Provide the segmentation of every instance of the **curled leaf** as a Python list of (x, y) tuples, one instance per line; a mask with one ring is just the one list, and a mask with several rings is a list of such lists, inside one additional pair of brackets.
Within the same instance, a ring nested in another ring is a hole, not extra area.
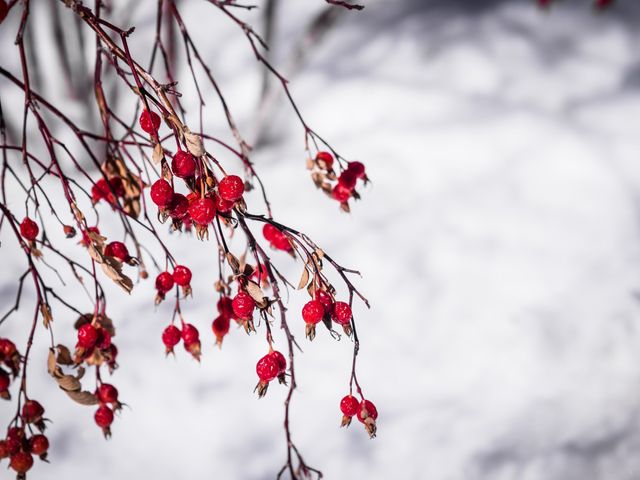
[(94, 394), (87, 391), (66, 391), (67, 394), (71, 399), (80, 404), (89, 406), (98, 404), (98, 399)]

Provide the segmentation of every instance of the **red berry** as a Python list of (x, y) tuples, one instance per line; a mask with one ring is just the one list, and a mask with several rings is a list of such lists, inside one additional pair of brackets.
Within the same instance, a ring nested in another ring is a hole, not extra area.
[(23, 406), (22, 411), (22, 416), (23, 420), (27, 423), (34, 423), (40, 420), (44, 413), (44, 409), (41, 404), (37, 401), (33, 400), (27, 400)]
[(180, 286), (185, 287), (189, 285), (192, 278), (192, 274), (189, 268), (185, 266), (179, 265), (174, 268), (173, 275), (173, 279), (176, 284)]
[(328, 312), (332, 311), (333, 301), (331, 295), (324, 290), (317, 290), (315, 295), (317, 300), (322, 304), (326, 312)]
[(95, 346), (99, 338), (99, 334), (98, 329), (91, 324), (87, 323), (78, 328), (78, 346), (88, 350)]
[(11, 456), (10, 462), (10, 466), (16, 473), (20, 474), (24, 474), (32, 468), (33, 464), (33, 458), (31, 454), (27, 452), (19, 452)]
[(321, 151), (317, 153), (316, 158), (315, 157), (316, 162), (323, 162), (327, 170), (333, 169), (332, 168), (332, 167), (334, 160), (333, 155), (330, 153), (325, 151)]
[(234, 205), (234, 202), (222, 199), (219, 195), (214, 195), (214, 201), (216, 206), (216, 210), (221, 213), (227, 213), (231, 211)]
[(48, 451), (49, 447), (49, 442), (46, 436), (41, 434), (37, 434), (29, 439), (29, 443), (31, 451), (31, 453), (39, 456), (44, 454)]
[(241, 178), (235, 175), (230, 175), (223, 178), (220, 182), (218, 186), (219, 196), (224, 200), (231, 202), (235, 202), (242, 198), (244, 191), (244, 183)]
[(95, 413), (94, 417), (96, 424), (100, 427), (104, 429), (108, 427), (112, 424), (114, 417), (113, 411), (106, 405), (101, 405)]
[(98, 339), (96, 343), (96, 345), (100, 350), (104, 350), (110, 347), (111, 343), (111, 336), (107, 330), (102, 328), (97, 328), (98, 334)]
[(340, 175), (338, 179), (338, 184), (349, 190), (353, 190), (355, 187), (358, 179), (357, 175), (353, 172), (349, 170), (344, 170)]
[(343, 414), (348, 417), (351, 417), (357, 414), (359, 409), (360, 404), (356, 398), (351, 395), (347, 395), (341, 400), (340, 405), (340, 409)]
[(8, 445), (8, 441), (4, 440), (0, 440), (0, 460), (1, 460), (10, 456), (11, 452), (10, 451), (10, 446)]
[(114, 404), (118, 402), (118, 390), (111, 384), (104, 383), (99, 386), (97, 390), (96, 395), (99, 401), (103, 403), (112, 403)]
[(267, 354), (258, 361), (256, 367), (256, 371), (259, 378), (261, 382), (267, 383), (277, 377), (279, 373), (279, 366), (277, 360), (271, 354)]
[(181, 337), (185, 344), (191, 344), (199, 341), (199, 332), (196, 327), (191, 324), (185, 323), (182, 327)]
[(168, 211), (170, 216), (175, 219), (181, 219), (186, 216), (189, 208), (189, 203), (186, 197), (179, 193), (174, 193), (171, 200), (167, 206)]
[(0, 338), (0, 359), (3, 358), (7, 359), (13, 356), (17, 351), (14, 343), (10, 340), (6, 338)]
[(255, 303), (252, 297), (247, 293), (241, 290), (234, 298), (232, 302), (232, 306), (234, 314), (239, 318), (244, 319), (252, 319), (253, 311), (255, 307)]
[(151, 186), (150, 192), (151, 200), (159, 207), (166, 207), (171, 201), (173, 197), (174, 193), (173, 189), (170, 184), (170, 183), (163, 179), (159, 179)]
[(82, 231), (82, 239), (79, 243), (84, 246), (88, 246), (93, 242), (90, 238), (89, 233), (93, 233), (97, 235), (100, 235), (100, 231), (97, 226), (92, 226), (94, 227), (88, 227), (86, 231)]
[(352, 311), (350, 307), (347, 303), (338, 301), (334, 304), (332, 312), (332, 320), (341, 325), (348, 325), (352, 317)]
[(220, 340), (229, 332), (230, 326), (230, 318), (222, 315), (219, 315), (212, 323), (212, 330), (217, 339)]
[(116, 197), (124, 196), (125, 192), (124, 185), (120, 177), (113, 177), (107, 181), (103, 178), (99, 179), (92, 187), (92, 199), (94, 203), (104, 199), (111, 204), (115, 204), (116, 200)]
[(7, 391), (10, 385), (10, 378), (8, 374), (3, 370), (0, 370), (0, 393), (5, 392)]
[(128, 250), (125, 244), (119, 241), (109, 242), (105, 248), (104, 253), (105, 256), (114, 257), (118, 259), (123, 262), (126, 262), (130, 257)]
[(287, 362), (285, 357), (281, 352), (277, 351), (273, 351), (270, 355), (274, 358), (278, 366), (278, 375), (279, 375), (283, 374), (286, 370), (287, 366)]
[(302, 310), (302, 316), (304, 320), (307, 324), (315, 324), (319, 323), (322, 319), (325, 313), (324, 308), (321, 302), (317, 300), (311, 300), (305, 304)]
[(271, 243), (272, 247), (273, 247), (279, 250), (288, 251), (292, 251), (293, 248), (287, 236), (282, 232), (278, 231), (278, 233), (274, 239)]
[(217, 305), (217, 309), (220, 314), (229, 318), (233, 318), (234, 314), (232, 303), (232, 298), (224, 296), (218, 300)]
[(332, 198), (342, 203), (347, 202), (351, 196), (351, 190), (338, 183), (334, 187), (331, 194)]
[(374, 420), (376, 420), (378, 416), (377, 410), (374, 404), (368, 400), (363, 400), (359, 406), (358, 413), (357, 417), (359, 421), (363, 423), (367, 417), (371, 417)]
[(188, 152), (180, 150), (174, 155), (172, 162), (171, 168), (174, 174), (178, 177), (182, 178), (186, 178), (190, 177), (194, 175), (196, 170), (196, 164), (195, 157)]
[(263, 235), (264, 237), (267, 241), (272, 242), (275, 240), (277, 236), (281, 235), (281, 233), (279, 229), (272, 225), (268, 223), (266, 223), (263, 227)]
[(32, 241), (36, 239), (39, 232), (39, 227), (36, 222), (26, 216), (20, 224), (20, 235), (27, 240)]
[(177, 327), (173, 325), (168, 325), (170, 326), (166, 327), (162, 334), (162, 339), (163, 343), (167, 348), (167, 350), (171, 351), (175, 345), (179, 343), (181, 339), (181, 331)]
[(159, 115), (146, 109), (144, 109), (141, 114), (139, 120), (140, 126), (142, 130), (149, 134), (157, 133), (157, 131), (160, 126), (161, 120)]
[(18, 442), (22, 442), (22, 441), (25, 437), (25, 432), (23, 428), (17, 427), (12, 427), (8, 430), (7, 435), (7, 440), (14, 440)]
[(165, 271), (165, 272), (160, 273), (157, 277), (155, 282), (155, 286), (158, 291), (162, 293), (166, 293), (171, 290), (174, 286), (174, 278), (170, 273)]
[(366, 176), (365, 173), (365, 165), (360, 162), (354, 161), (356, 162), (349, 162), (348, 166), (346, 171), (350, 172), (358, 178), (363, 178)]
[(205, 226), (212, 222), (216, 214), (216, 209), (215, 202), (209, 198), (199, 198), (191, 203), (188, 210), (190, 216), (194, 223)]

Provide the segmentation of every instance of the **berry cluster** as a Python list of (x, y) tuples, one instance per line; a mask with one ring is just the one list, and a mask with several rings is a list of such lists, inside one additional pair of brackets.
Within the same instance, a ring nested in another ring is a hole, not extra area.
[(311, 341), (315, 336), (315, 327), (320, 321), (324, 321), (328, 328), (331, 328), (331, 322), (341, 325), (346, 335), (351, 335), (351, 325), (352, 313), (351, 308), (348, 303), (340, 301), (334, 302), (332, 295), (325, 290), (319, 289), (315, 293), (315, 298), (306, 303), (303, 307), (302, 312), (302, 317), (306, 325), (306, 335)]
[(286, 385), (285, 373), (287, 368), (287, 362), (284, 356), (281, 352), (271, 349), (269, 353), (261, 358), (256, 365), (256, 371), (259, 381), (255, 389), (258, 393), (259, 398), (263, 397), (266, 394), (269, 383), (277, 377), (280, 383)]
[(360, 162), (346, 162), (346, 167), (344, 170), (341, 162), (338, 166), (341, 170), (338, 175), (334, 169), (334, 165), (337, 163), (331, 153), (326, 151), (318, 151), (314, 159), (309, 159), (307, 166), (311, 173), (312, 179), (317, 187), (321, 189), (332, 198), (341, 203), (341, 209), (348, 212), (350, 210), (348, 202), (351, 198), (358, 199), (361, 198), (355, 189), (359, 180), (365, 184), (369, 181), (365, 171), (365, 166)]
[(372, 439), (376, 434), (376, 422), (378, 415), (377, 409), (371, 401), (363, 399), (359, 402), (356, 397), (355, 397), (350, 394), (343, 397), (340, 403), (340, 409), (343, 414), (341, 425), (344, 426), (349, 426), (354, 416), (364, 425), (365, 429)]
[(173, 268), (173, 273), (166, 271), (162, 272), (156, 277), (155, 286), (157, 292), (156, 299), (156, 304), (160, 303), (165, 297), (168, 292), (176, 286), (181, 287), (184, 296), (186, 297), (192, 293), (191, 285), (192, 273), (188, 267), (182, 265), (178, 265)]
[(120, 410), (122, 406), (118, 399), (118, 390), (113, 385), (105, 383), (101, 383), (96, 390), (95, 395), (99, 403), (99, 407), (94, 414), (95, 423), (102, 429), (104, 435), (108, 438), (111, 434), (110, 427), (114, 419), (114, 412)]

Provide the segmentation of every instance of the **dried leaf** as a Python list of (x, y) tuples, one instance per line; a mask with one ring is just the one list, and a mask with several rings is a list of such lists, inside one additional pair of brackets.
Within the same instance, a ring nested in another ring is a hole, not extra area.
[(46, 304), (41, 302), (40, 306), (40, 310), (43, 317), (43, 322), (44, 326), (48, 329), (50, 324), (53, 320), (50, 307)]
[(268, 302), (266, 297), (264, 293), (260, 287), (255, 281), (249, 280), (246, 285), (246, 290), (256, 303), (259, 308), (263, 308), (267, 306)]
[(109, 257), (103, 257), (104, 261), (101, 266), (106, 275), (122, 288), (128, 293), (132, 292), (133, 287), (133, 283), (131, 279), (126, 275), (122, 273), (122, 264), (113, 258)]
[(306, 266), (305, 264), (297, 289), (299, 290), (305, 287), (309, 281), (310, 275)]
[(229, 252), (229, 253), (226, 254), (226, 258), (229, 265), (234, 273), (236, 275), (239, 271), (240, 262), (239, 261), (234, 255)]
[(162, 147), (160, 143), (159, 143), (154, 146), (154, 147), (152, 155), (152, 159), (154, 163), (159, 164), (164, 156), (164, 152)]
[(57, 366), (56, 357), (55, 352), (53, 348), (50, 348), (47, 360), (47, 369), (49, 374), (53, 376), (54, 376), (58, 367)]
[(75, 377), (71, 375), (64, 375), (56, 380), (58, 381), (59, 387), (68, 392), (73, 391), (79, 391), (81, 388), (81, 384), (79, 380)]
[(98, 404), (98, 400), (95, 395), (87, 391), (66, 391), (67, 394), (71, 399), (80, 404), (89, 406)]
[(206, 154), (204, 147), (201, 137), (199, 135), (192, 133), (185, 125), (183, 132), (184, 138), (188, 149), (190, 153), (197, 157), (200, 157)]

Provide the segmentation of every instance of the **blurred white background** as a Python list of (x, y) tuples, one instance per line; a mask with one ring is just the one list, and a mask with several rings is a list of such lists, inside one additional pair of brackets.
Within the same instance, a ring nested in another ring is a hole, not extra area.
[[(348, 158), (365, 162), (372, 183), (348, 216), (314, 190), (305, 167), (302, 130), (282, 97), (270, 115), (268, 140), (253, 158), (269, 189), (277, 219), (305, 231), (340, 262), (364, 273), (359, 283), (373, 309), (355, 308), (362, 345), (359, 366), (361, 382), (380, 412), (378, 439), (369, 440), (359, 424), (341, 431), (338, 401), (346, 393), (352, 344), (333, 341), (323, 330), (298, 358), (299, 387), (293, 405), (293, 436), (309, 465), (320, 468), (328, 479), (523, 480), (637, 480), (640, 476), (640, 311), (635, 293), (640, 287), (640, 4), (624, 0), (605, 13), (594, 13), (587, 1), (566, 1), (545, 13), (527, 1), (370, 0), (363, 11), (345, 13), (292, 77), (291, 89), (308, 122)], [(44, 372), (47, 338), (42, 331), (31, 368), (33, 397), (42, 399), (50, 419), (51, 465), (36, 463), (31, 478), (272, 479), (284, 460), (283, 389), (273, 387), (261, 402), (253, 394), (255, 361), (264, 351), (264, 341), (232, 330), (221, 351), (215, 350), (208, 326), (214, 317), (213, 295), (214, 261), (206, 244), (172, 238), (180, 260), (194, 269), (194, 299), (186, 304), (185, 317), (206, 332), (201, 366), (183, 354), (165, 360), (158, 336), (169, 320), (170, 305), (154, 308), (151, 282), (138, 286), (130, 299), (113, 290), (110, 297), (122, 367), (111, 377), (128, 406), (113, 425), (113, 438), (106, 443), (92, 420), (93, 410), (71, 403)], [(192, 32), (224, 89), (243, 131), (253, 132), (260, 75), (242, 32), (205, 2), (186, 1), (181, 8)], [(308, 22), (324, 5), (309, 1), (281, 3), (273, 61), (284, 68)], [(132, 13), (137, 30), (130, 40), (135, 55), (143, 55), (152, 40), (155, 5), (142, 3)], [(14, 301), (15, 272), (23, 269), (8, 240), (0, 251), (4, 272), (0, 292), (4, 306)], [(30, 306), (1, 326), (0, 333), (25, 339)], [(2, 66), (17, 68), (11, 33), (1, 25)], [(20, 114), (21, 93), (0, 80), (1, 99)], [(71, 316), (54, 318), (59, 338), (72, 344)], [(302, 265), (282, 255), (277, 264), (295, 280)], [(305, 298), (293, 293), (290, 312), (295, 319)], [(14, 407), (1, 404), (0, 425), (11, 416)], [(221, 117), (207, 119), (214, 129), (225, 130)], [(303, 320), (292, 322), (300, 339), (303, 335)], [(188, 76), (182, 75), (184, 93), (190, 97)], [(45, 28), (47, 16), (36, 16)]]

